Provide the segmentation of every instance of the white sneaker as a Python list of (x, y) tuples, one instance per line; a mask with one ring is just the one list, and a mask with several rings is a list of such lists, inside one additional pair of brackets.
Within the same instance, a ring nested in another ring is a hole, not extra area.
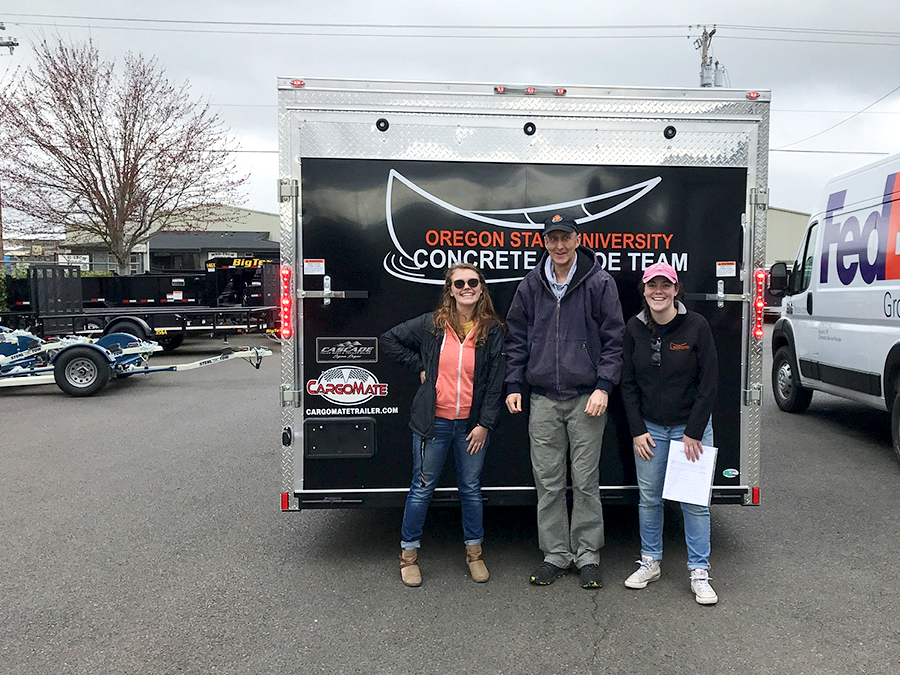
[(640, 566), (639, 569), (629, 576), (624, 582), (626, 587), (634, 589), (640, 589), (644, 588), (651, 582), (658, 580), (661, 576), (659, 560), (655, 560), (647, 556), (642, 556), (640, 560), (636, 561)]
[(691, 571), (691, 588), (695, 595), (695, 599), (698, 604), (709, 605), (716, 604), (718, 600), (718, 596), (709, 583), (709, 579), (708, 570), (702, 569), (696, 569)]

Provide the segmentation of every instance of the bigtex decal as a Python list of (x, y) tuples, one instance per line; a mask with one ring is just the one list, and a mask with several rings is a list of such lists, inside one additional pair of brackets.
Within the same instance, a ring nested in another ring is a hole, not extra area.
[[(383, 266), (388, 273), (403, 280), (424, 284), (442, 285), (445, 269), (460, 262), (473, 263), (482, 270), (490, 283), (520, 281), (537, 263), (541, 254), (543, 221), (555, 213), (567, 214), (576, 220), (582, 233), (582, 243), (596, 251), (599, 262), (607, 271), (641, 270), (658, 261), (668, 262), (681, 272), (687, 269), (687, 253), (675, 253), (671, 250), (673, 233), (588, 232), (584, 226), (624, 209), (643, 197), (663, 180), (658, 176), (618, 190), (576, 199), (526, 208), (495, 210), (469, 210), (460, 208), (426, 191), (392, 168), (389, 173), (386, 194), (386, 221), (393, 248), (385, 257)], [(447, 213), (448, 226), (396, 227), (391, 197), (398, 184), (412, 191), (432, 208), (436, 207)]]
[(306, 394), (320, 396), (333, 403), (340, 405), (357, 405), (367, 401), (374, 397), (387, 396), (389, 386), (385, 383), (380, 383), (374, 375), (368, 370), (354, 366), (339, 366), (325, 371), (316, 379), (310, 379), (306, 384)]
[(820, 282), (824, 284), (835, 283), (835, 271), (838, 282), (845, 286), (850, 285), (859, 274), (865, 284), (871, 284), (875, 281), (900, 279), (900, 206), (895, 207), (895, 202), (900, 201), (900, 174), (895, 173), (887, 176), (881, 208), (866, 214), (864, 223), (855, 214), (842, 219), (838, 213), (846, 203), (847, 189), (829, 195), (823, 226)]

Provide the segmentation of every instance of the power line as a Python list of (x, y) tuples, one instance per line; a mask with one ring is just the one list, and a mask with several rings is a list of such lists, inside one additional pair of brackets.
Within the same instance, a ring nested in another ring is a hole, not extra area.
[(900, 89), (900, 84), (889, 92), (861, 110), (825, 129), (812, 135), (797, 141), (785, 145), (777, 150), (781, 150), (804, 142), (821, 135), (847, 122), (865, 112), (874, 106), (892, 95)]

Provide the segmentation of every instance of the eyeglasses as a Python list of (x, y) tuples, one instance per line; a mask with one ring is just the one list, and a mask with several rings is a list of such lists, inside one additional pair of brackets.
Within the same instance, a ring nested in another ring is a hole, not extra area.
[(661, 364), (661, 339), (657, 337), (651, 340), (651, 347), (653, 351), (651, 355), (651, 363), (655, 366), (659, 367)]
[(480, 283), (480, 279), (476, 277), (474, 278), (469, 278), (468, 280), (458, 279), (453, 282), (453, 286), (458, 289), (462, 289), (467, 285), (472, 288), (477, 288)]

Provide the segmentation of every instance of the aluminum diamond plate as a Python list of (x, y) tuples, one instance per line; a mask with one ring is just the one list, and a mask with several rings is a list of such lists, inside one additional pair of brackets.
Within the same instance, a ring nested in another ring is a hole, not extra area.
[(409, 123), (402, 115), (395, 117), (387, 134), (377, 131), (374, 125), (377, 115), (372, 115), (371, 123), (349, 122), (298, 121), (292, 135), (305, 157), (414, 160), (636, 165), (663, 165), (743, 167), (748, 165), (752, 137), (745, 129), (730, 130), (708, 126), (708, 130), (691, 130), (678, 133), (675, 140), (665, 139), (659, 121), (649, 130), (646, 123), (633, 120), (618, 120), (617, 129), (573, 127), (575, 120), (532, 118), (537, 128), (534, 136), (527, 136), (518, 124), (501, 128), (466, 125), (465, 118), (446, 116), (446, 125)]

